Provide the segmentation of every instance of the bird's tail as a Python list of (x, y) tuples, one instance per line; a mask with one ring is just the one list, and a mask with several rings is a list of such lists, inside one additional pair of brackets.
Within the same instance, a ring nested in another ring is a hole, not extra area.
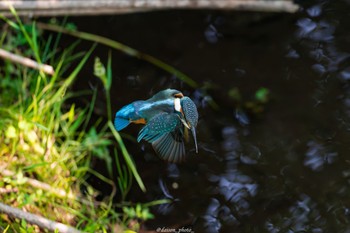
[(127, 119), (120, 117), (116, 116), (115, 120), (114, 121), (114, 125), (117, 131), (119, 131), (125, 128), (126, 127), (130, 124), (130, 121)]
[(117, 131), (119, 131), (123, 129), (128, 126), (131, 122), (130, 119), (132, 119), (132, 115), (134, 114), (135, 110), (133, 104), (129, 104), (120, 109), (116, 114), (114, 122), (114, 125)]
[(143, 105), (144, 101), (136, 101), (132, 103), (121, 108), (116, 114), (114, 122), (114, 125), (117, 131), (119, 131), (123, 129), (129, 125), (130, 123), (139, 124), (145, 124), (146, 120), (138, 114), (137, 109), (138, 109)]

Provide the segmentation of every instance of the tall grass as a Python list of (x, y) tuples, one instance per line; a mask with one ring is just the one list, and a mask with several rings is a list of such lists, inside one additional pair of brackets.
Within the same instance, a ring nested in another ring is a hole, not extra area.
[[(12, 9), (16, 17), (15, 21), (0, 16), (6, 24), (1, 30), (0, 47), (21, 55), (34, 59), (39, 63), (49, 63), (55, 68), (54, 76), (48, 76), (44, 72), (34, 70), (6, 61), (0, 67), (0, 200), (5, 203), (51, 219), (75, 226), (85, 232), (110, 232), (113, 224), (125, 224), (133, 217), (145, 220), (152, 217), (148, 210), (149, 205), (135, 204), (123, 204), (124, 211), (120, 213), (116, 212), (116, 205), (112, 202), (118, 188), (121, 195), (120, 202), (124, 203), (131, 186), (134, 175), (141, 189), (145, 188), (133, 162), (124, 145), (117, 131), (113, 128), (110, 101), (110, 90), (112, 78), (111, 67), (111, 56), (109, 56), (106, 69), (101, 61), (95, 60), (95, 75), (101, 79), (105, 86), (106, 93), (108, 117), (106, 125), (101, 127), (102, 121), (91, 122), (91, 116), (96, 98), (96, 91), (85, 91), (78, 93), (73, 93), (70, 89), (76, 78), (85, 65), (87, 60), (92, 57), (95, 44), (87, 52), (75, 53), (76, 43), (58, 53), (60, 36), (49, 35), (44, 39), (35, 22), (28, 24), (23, 24)], [(111, 159), (114, 155), (118, 174), (117, 185), (109, 178), (105, 177), (89, 167), (93, 155), (105, 160), (110, 174), (112, 174)], [(10, 218), (0, 217), (0, 229), (11, 230), (15, 232), (38, 232), (36, 228), (27, 224), (24, 220), (13, 222)], [(85, 181), (86, 176), (94, 176), (111, 187), (110, 196), (99, 202), (95, 199), (99, 192)], [(81, 95), (91, 95), (91, 104), (83, 108), (76, 107), (72, 98)], [(130, 211), (136, 208), (138, 215), (130, 216)], [(121, 162), (120, 154), (123, 155), (126, 165)], [(114, 145), (113, 151), (108, 149)], [(99, 132), (96, 128), (103, 128)]]

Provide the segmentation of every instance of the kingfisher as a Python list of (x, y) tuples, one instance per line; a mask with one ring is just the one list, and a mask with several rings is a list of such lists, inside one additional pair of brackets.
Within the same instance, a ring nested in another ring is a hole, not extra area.
[(135, 101), (121, 108), (116, 114), (114, 124), (117, 131), (120, 131), (132, 123), (144, 125), (138, 134), (137, 141), (144, 140), (152, 144), (152, 146), (161, 159), (174, 163), (178, 163), (184, 161), (185, 157), (185, 151), (184, 140), (188, 141), (189, 135), (188, 131), (191, 131), (194, 141), (196, 153), (198, 153), (198, 149), (196, 135), (196, 128), (198, 121), (198, 112), (195, 103), (188, 97), (183, 95), (180, 91), (173, 89), (167, 89), (157, 93), (149, 99)]

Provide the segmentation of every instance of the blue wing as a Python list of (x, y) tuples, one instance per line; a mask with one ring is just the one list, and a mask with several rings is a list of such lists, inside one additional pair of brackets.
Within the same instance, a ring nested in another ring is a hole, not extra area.
[(183, 127), (181, 122), (177, 114), (171, 113), (161, 113), (152, 118), (147, 124), (147, 125), (143, 127), (139, 133), (137, 141), (141, 141), (143, 139), (151, 143), (153, 147), (156, 152), (161, 158), (170, 162), (180, 162), (184, 160), (185, 155), (185, 151), (183, 139)]
[(158, 139), (161, 136), (166, 133), (174, 131), (179, 124), (181, 123), (177, 115), (175, 114), (171, 114), (164, 112), (155, 116), (149, 120), (147, 124), (143, 127), (139, 133), (137, 140), (139, 142), (143, 139), (151, 143)]
[(152, 143), (152, 145), (157, 154), (164, 160), (169, 161), (167, 162), (178, 163), (184, 161), (185, 157), (185, 149), (181, 134), (179, 134), (179, 131), (174, 131), (176, 132), (172, 132), (164, 134)]

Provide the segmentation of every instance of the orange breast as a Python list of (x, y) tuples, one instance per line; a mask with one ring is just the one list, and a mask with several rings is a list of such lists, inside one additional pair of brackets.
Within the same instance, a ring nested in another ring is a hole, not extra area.
[(143, 118), (139, 118), (141, 119), (134, 120), (130, 120), (131, 123), (138, 124), (146, 124), (147, 123), (145, 119)]

